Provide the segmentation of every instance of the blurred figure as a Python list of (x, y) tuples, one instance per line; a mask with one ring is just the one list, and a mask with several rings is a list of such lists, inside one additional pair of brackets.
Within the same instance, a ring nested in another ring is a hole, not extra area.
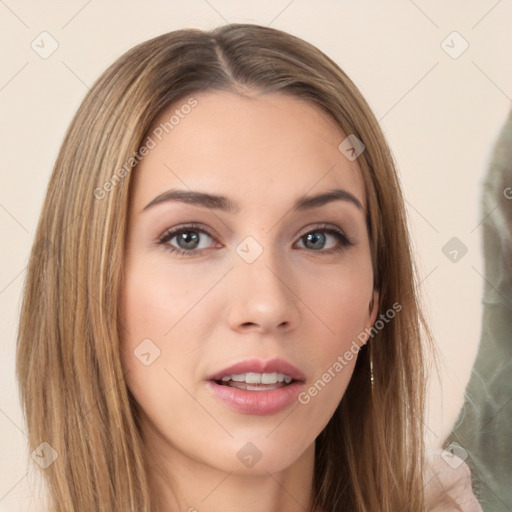
[(472, 472), (475, 493), (480, 502), (484, 512), (510, 512), (512, 508), (512, 261), (512, 115), (511, 111), (494, 148), (490, 166), (484, 185), (483, 196), (483, 241), (485, 265), (485, 285), (483, 301), (483, 320), (480, 346), (469, 383), (465, 392), (466, 399), (457, 424), (446, 444), (456, 442), (468, 452), (467, 462)]

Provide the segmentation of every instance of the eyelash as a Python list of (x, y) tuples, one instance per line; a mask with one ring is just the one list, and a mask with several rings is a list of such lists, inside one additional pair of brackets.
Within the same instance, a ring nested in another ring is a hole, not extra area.
[[(195, 223), (191, 223), (172, 230), (166, 231), (158, 239), (158, 244), (163, 245), (165, 249), (174, 254), (186, 256), (195, 256), (200, 254), (207, 249), (199, 249), (187, 250), (169, 245), (168, 242), (176, 236), (184, 232), (191, 231), (205, 234), (214, 240), (216, 239), (210, 232), (200, 225)], [(299, 237), (299, 241), (308, 234), (321, 232), (332, 235), (337, 239), (340, 244), (339, 246), (325, 250), (311, 250), (311, 252), (317, 253), (331, 254), (335, 252), (340, 252), (344, 250), (348, 247), (355, 245), (342, 231), (329, 225), (324, 224), (306, 232)]]

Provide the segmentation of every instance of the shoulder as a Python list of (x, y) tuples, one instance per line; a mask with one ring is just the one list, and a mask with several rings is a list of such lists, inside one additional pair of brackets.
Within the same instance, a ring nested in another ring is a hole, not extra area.
[(471, 472), (468, 465), (460, 458), (455, 455), (445, 451), (439, 450), (430, 453), (427, 462), (427, 467), (425, 473), (425, 488), (426, 510), (429, 512), (482, 512), (482, 509), (473, 492), (472, 485)]

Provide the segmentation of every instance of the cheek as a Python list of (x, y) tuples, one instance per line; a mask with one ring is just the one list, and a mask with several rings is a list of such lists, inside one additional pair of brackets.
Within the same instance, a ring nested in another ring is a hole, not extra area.
[[(370, 265), (366, 264), (358, 267), (354, 266), (339, 269), (334, 280), (332, 271), (328, 274), (317, 274), (314, 280), (310, 278), (303, 280), (302, 296), (310, 311), (304, 310), (305, 318), (309, 318), (304, 324), (305, 333), (303, 341), (307, 350), (305, 354), (307, 360), (311, 361), (314, 371), (304, 391), (299, 397), (299, 403), (309, 415), (305, 418), (315, 418), (314, 425), (322, 430), (336, 409), (346, 390), (354, 370), (359, 350), (366, 336), (365, 329), (371, 326), (369, 306), (372, 296), (372, 274)], [(314, 340), (312, 344), (305, 343), (306, 339)]]
[(205, 273), (200, 279), (192, 267), (184, 268), (175, 267), (171, 268), (161, 264), (152, 265), (150, 261), (127, 267), (126, 278), (123, 289), (122, 308), (122, 321), (127, 333), (127, 339), (133, 340), (152, 336), (163, 341), (172, 338), (176, 338), (176, 333), (186, 324), (188, 328), (197, 324), (189, 320), (199, 312), (203, 315), (208, 315), (205, 304), (202, 300), (216, 279), (216, 275)]
[[(349, 341), (361, 333), (370, 323), (370, 304), (372, 297), (373, 274), (369, 264), (340, 267), (336, 273), (328, 270), (321, 273), (317, 272), (315, 276), (302, 278), (301, 295), (310, 312), (305, 314), (310, 318), (316, 317), (319, 337), (324, 340), (325, 348), (340, 349)], [(306, 323), (312, 325), (312, 319)]]
[[(145, 427), (152, 425), (162, 432), (188, 432), (191, 424), (201, 425), (204, 421), (204, 412), (185, 390), (193, 390), (194, 371), (197, 361), (201, 356), (200, 349), (205, 333), (206, 318), (210, 318), (208, 301), (199, 302), (211, 285), (209, 281), (195, 289), (189, 285), (194, 279), (183, 273), (165, 271), (160, 266), (144, 265), (127, 266), (126, 277), (123, 288), (121, 306), (122, 330), (121, 345), (121, 357), (128, 387), (148, 420), (144, 422)], [(188, 411), (177, 415), (176, 411)], [(172, 420), (172, 430), (168, 425)]]
[(171, 380), (173, 375), (179, 382), (187, 382), (193, 378), (197, 360), (201, 358), (201, 350), (213, 321), (217, 316), (214, 310), (215, 303), (206, 299), (205, 295), (218, 278), (210, 274), (199, 278), (188, 269), (170, 269), (144, 262), (126, 266), (126, 276), (122, 291), (121, 308), (122, 333), (121, 340), (121, 356), (123, 365), (128, 374), (127, 379), (133, 394), (145, 398), (139, 403), (145, 403), (152, 398), (147, 396), (150, 390), (171, 389), (177, 384)]

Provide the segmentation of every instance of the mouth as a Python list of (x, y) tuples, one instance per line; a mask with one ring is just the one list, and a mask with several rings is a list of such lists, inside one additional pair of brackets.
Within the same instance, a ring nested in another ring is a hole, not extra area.
[(243, 361), (230, 366), (208, 377), (208, 387), (216, 398), (233, 410), (242, 414), (261, 415), (275, 414), (290, 406), (297, 401), (297, 396), (304, 386), (306, 378), (302, 372), (290, 363), (282, 359), (277, 358), (267, 361), (255, 359)]

